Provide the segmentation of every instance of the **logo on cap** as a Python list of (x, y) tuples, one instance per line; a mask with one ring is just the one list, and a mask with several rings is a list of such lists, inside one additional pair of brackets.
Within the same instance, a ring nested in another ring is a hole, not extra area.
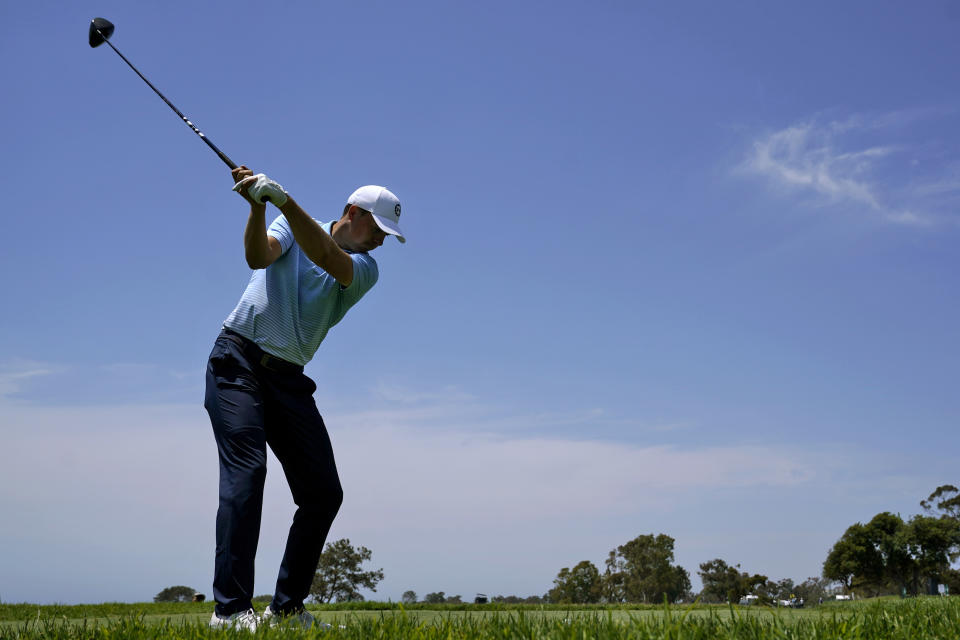
[(401, 212), (401, 206), (399, 203), (395, 205), (394, 211), (396, 216), (399, 217)]

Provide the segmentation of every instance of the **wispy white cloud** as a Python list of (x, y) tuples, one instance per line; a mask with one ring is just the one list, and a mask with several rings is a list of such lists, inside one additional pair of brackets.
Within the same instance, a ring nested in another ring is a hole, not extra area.
[[(408, 587), (466, 593), (470, 584), (499, 582), (504, 592), (542, 593), (552, 576), (582, 546), (592, 546), (602, 555), (610, 544), (626, 542), (620, 520), (644, 522), (643, 530), (668, 527), (665, 516), (694, 495), (717, 496), (729, 491), (806, 487), (824, 471), (824, 458), (762, 446), (692, 447), (679, 445), (648, 447), (583, 439), (512, 436), (479, 430), (455, 408), (420, 407), (326, 414), (347, 498), (331, 537), (347, 537), (371, 547), (390, 578), (381, 593), (395, 598)], [(199, 405), (89, 406), (53, 407), (1, 405), (5, 428), (0, 480), (0, 506), (6, 524), (0, 524), (0, 543), (11, 556), (5, 595), (29, 600), (146, 599), (164, 584), (185, 582), (199, 588), (208, 583), (213, 549), (212, 527), (216, 506), (216, 451), (206, 416)], [(274, 460), (268, 482), (258, 564), (258, 592), (269, 592), (294, 507)], [(31, 577), (57, 570), (75, 577), (54, 587)], [(413, 427), (426, 413), (449, 423), (447, 429)], [(510, 579), (495, 575), (501, 562), (511, 563)], [(103, 567), (114, 567), (110, 582), (98, 580)], [(64, 535), (64, 521), (70, 521), (70, 536)], [(137, 566), (136, 572), (123, 572), (122, 566)]]
[(453, 402), (462, 403), (470, 403), (478, 401), (476, 397), (454, 386), (450, 386), (436, 390), (416, 390), (403, 386), (390, 384), (380, 381), (375, 387), (374, 392), (378, 399), (389, 405), (402, 405), (407, 406), (428, 403), (446, 405)]
[(742, 172), (762, 176), (773, 186), (804, 195), (811, 204), (824, 207), (843, 207), (867, 212), (890, 223), (912, 226), (928, 226), (948, 220), (950, 215), (930, 196), (960, 195), (960, 183), (955, 174), (945, 176), (942, 159), (924, 170), (928, 173), (917, 178), (918, 155), (923, 154), (922, 145), (904, 134), (905, 129), (929, 119), (952, 114), (942, 109), (914, 109), (874, 115), (853, 114), (841, 119), (826, 120), (818, 117), (755, 137), (746, 158), (738, 168)]
[(960, 163), (954, 163), (946, 168), (942, 175), (917, 181), (911, 188), (911, 192), (918, 198), (937, 199), (948, 205), (957, 206), (960, 202)]
[(348, 416), (340, 416), (335, 442), (352, 453), (362, 452), (363, 467), (378, 468), (378, 478), (359, 476), (352, 479), (361, 496), (376, 496), (383, 477), (402, 478), (402, 486), (419, 487), (417, 506), (389, 501), (377, 503), (376, 513), (390, 512), (393, 521), (416, 521), (442, 505), (444, 512), (460, 522), (479, 510), (491, 517), (527, 522), (565, 514), (580, 517), (601, 514), (611, 516), (664, 506), (680, 492), (763, 486), (796, 486), (813, 480), (820, 468), (805, 456), (779, 448), (749, 445), (720, 447), (642, 446), (586, 439), (534, 437), (509, 437), (502, 434), (464, 432), (461, 424), (456, 431), (419, 430), (401, 426), (407, 416), (396, 416), (396, 421), (372, 428)]
[(956, 108), (936, 106), (924, 106), (907, 108), (878, 113), (850, 113), (843, 116), (838, 116), (835, 111), (832, 115), (828, 113), (820, 114), (815, 118), (819, 121), (825, 121), (823, 125), (835, 133), (841, 133), (860, 130), (865, 131), (890, 130), (905, 128), (923, 122), (955, 115)]
[(140, 363), (128, 363), (76, 364), (43, 362), (21, 359), (0, 360), (0, 401), (14, 402), (39, 406), (55, 404), (67, 405), (74, 404), (101, 405), (107, 403), (142, 402), (170, 402), (181, 396), (198, 397), (202, 394), (203, 374), (199, 368), (188, 375), (181, 371), (168, 370), (156, 365)]
[(437, 428), (444, 430), (466, 429), (472, 432), (522, 434), (549, 432), (556, 434), (558, 430), (570, 430), (575, 427), (581, 427), (585, 433), (596, 433), (600, 430), (635, 433), (659, 433), (690, 429), (692, 423), (675, 420), (655, 420), (642, 417), (617, 415), (600, 406), (588, 406), (565, 410), (519, 411), (493, 404), (473, 394), (452, 385), (443, 388), (426, 391), (399, 385), (388, 385), (380, 381), (373, 387), (372, 403), (361, 409), (342, 405), (336, 396), (317, 400), (323, 406), (348, 411), (352, 421), (359, 425), (372, 428), (387, 423), (416, 429)]
[(0, 399), (7, 398), (20, 392), (24, 385), (33, 380), (61, 372), (64, 367), (47, 363), (23, 360), (8, 360), (0, 364)]
[[(712, 557), (724, 556), (779, 576), (803, 577), (847, 524), (873, 514), (848, 513), (850, 499), (869, 511), (875, 501), (888, 505), (891, 487), (882, 480), (888, 465), (835, 443), (827, 453), (818, 444), (698, 446), (681, 433), (670, 443), (653, 446), (583, 437), (500, 428), (505, 424), (522, 425), (524, 418), (504, 408), (483, 407), (478, 399), (454, 389), (402, 390), (381, 394), (374, 407), (356, 411), (343, 404), (324, 410), (347, 499), (330, 538), (348, 537), (375, 550), (374, 562), (388, 573), (378, 596), (398, 598), (402, 590), (531, 594), (545, 591), (559, 568), (589, 557), (601, 561), (607, 550), (641, 533), (664, 532), (677, 538), (678, 557), (690, 569)], [(0, 581), (5, 597), (25, 600), (146, 599), (166, 584), (184, 583), (201, 589), (210, 583), (217, 484), (217, 455), (207, 417), (198, 403), (166, 405), (44, 406), (0, 401), (5, 442), (0, 457), (0, 543), (10, 560)], [(271, 457), (258, 558), (258, 593), (270, 591), (294, 508), (277, 463)], [(898, 479), (895, 490), (921, 495), (943, 470), (930, 463), (914, 476)], [(770, 530), (803, 531), (805, 545), (795, 545), (788, 559), (776, 554), (777, 536)], [(53, 571), (74, 576), (53, 586), (39, 578)], [(841, 516), (829, 510), (837, 495), (844, 495)], [(585, 410), (581, 419), (602, 418), (603, 411)], [(111, 580), (99, 580), (106, 566)]]

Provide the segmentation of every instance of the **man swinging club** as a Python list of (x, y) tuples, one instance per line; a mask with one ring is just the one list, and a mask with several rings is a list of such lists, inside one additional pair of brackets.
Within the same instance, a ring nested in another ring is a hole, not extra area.
[[(406, 242), (398, 224), (401, 207), (395, 195), (382, 186), (363, 186), (350, 196), (340, 218), (323, 224), (313, 219), (276, 182), (243, 166), (232, 170), (236, 190), (249, 202), (250, 210), (244, 234), (246, 260), (254, 272), (235, 310), (226, 318), (207, 365), (205, 407), (209, 413), (219, 454), (220, 472), (213, 593), (217, 604), (209, 625), (255, 629), (259, 623), (284, 622), (311, 627), (314, 618), (303, 608), (328, 531), (342, 502), (343, 495), (328, 434), (312, 395), (317, 386), (302, 371), (328, 332), (378, 280), (378, 266), (368, 253), (381, 245), (388, 234)], [(273, 599), (260, 619), (253, 609), (254, 563), (260, 526), (268, 444), (280, 462), (297, 508), (289, 532)], [(272, 202), (283, 213), (266, 228), (264, 201)]]

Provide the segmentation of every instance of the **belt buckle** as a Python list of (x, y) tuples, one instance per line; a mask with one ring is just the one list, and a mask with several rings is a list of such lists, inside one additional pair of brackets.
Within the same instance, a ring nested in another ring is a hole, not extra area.
[(271, 365), (271, 360), (276, 359), (268, 353), (264, 353), (260, 360), (260, 365), (269, 370), (273, 371), (277, 370)]

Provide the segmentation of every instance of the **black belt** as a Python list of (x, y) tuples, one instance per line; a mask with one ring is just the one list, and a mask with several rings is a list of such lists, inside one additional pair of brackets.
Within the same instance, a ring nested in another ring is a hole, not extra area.
[(223, 328), (222, 333), (246, 350), (253, 356), (251, 359), (258, 364), (268, 370), (278, 372), (285, 372), (302, 373), (304, 367), (275, 356), (266, 352), (255, 343), (249, 339), (234, 331), (227, 328)]

